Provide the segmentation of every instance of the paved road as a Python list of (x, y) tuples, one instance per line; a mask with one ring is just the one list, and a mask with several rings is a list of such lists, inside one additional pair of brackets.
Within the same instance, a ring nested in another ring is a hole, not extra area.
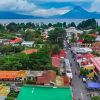
[(69, 59), (69, 62), (70, 60), (72, 67), (71, 65), (73, 77), (72, 81), (73, 87), (73, 95), (75, 96), (75, 100), (91, 100), (89, 95), (86, 94), (88, 93), (85, 87), (85, 83), (83, 83), (81, 78), (79, 78), (77, 74), (76, 76), (75, 73), (77, 70), (78, 72), (77, 67), (79, 67), (75, 62), (72, 57), (72, 55), (70, 51), (71, 50), (67, 50), (68, 54), (67, 59)]

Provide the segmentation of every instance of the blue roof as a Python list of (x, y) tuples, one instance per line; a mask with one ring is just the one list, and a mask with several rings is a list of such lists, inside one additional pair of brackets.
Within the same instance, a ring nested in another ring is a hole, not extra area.
[(88, 82), (87, 84), (87, 88), (98, 89), (100, 89), (100, 83), (94, 82)]

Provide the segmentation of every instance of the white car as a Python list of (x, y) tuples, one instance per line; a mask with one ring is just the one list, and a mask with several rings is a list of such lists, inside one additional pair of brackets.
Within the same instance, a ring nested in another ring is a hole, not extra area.
[(68, 59), (65, 59), (65, 67), (70, 69), (70, 63)]
[(72, 79), (73, 77), (71, 69), (67, 69), (66, 72), (66, 76)]
[(66, 71), (66, 76), (67, 76), (72, 79), (72, 71), (70, 65), (69, 59), (65, 59), (65, 63)]

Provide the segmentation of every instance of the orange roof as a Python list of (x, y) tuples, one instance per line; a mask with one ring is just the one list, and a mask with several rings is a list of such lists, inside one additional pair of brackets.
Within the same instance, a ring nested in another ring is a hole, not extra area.
[(11, 40), (8, 42), (14, 43), (18, 43), (22, 41), (22, 39), (17, 37), (18, 38), (13, 39), (15, 40)]
[(64, 82), (65, 87), (66, 86), (70, 86), (70, 80), (67, 76), (63, 76)]
[(92, 34), (92, 36), (97, 37), (97, 34)]
[(0, 71), (0, 79), (15, 79), (17, 77), (18, 71)]
[(20, 77), (24, 77), (26, 75), (26, 71), (0, 71), (0, 79), (14, 79)]
[(39, 52), (38, 51), (37, 49), (28, 49), (30, 50), (25, 50), (21, 53), (30, 54), (31, 54), (35, 52)]

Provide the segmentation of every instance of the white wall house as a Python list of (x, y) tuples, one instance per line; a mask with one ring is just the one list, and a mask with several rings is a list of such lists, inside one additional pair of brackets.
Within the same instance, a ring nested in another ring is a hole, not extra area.
[(100, 42), (100, 36), (99, 34), (96, 38), (96, 41)]
[(24, 41), (20, 44), (23, 46), (32, 47), (34, 45), (34, 41)]
[(67, 28), (66, 31), (66, 37), (69, 39), (71, 39), (72, 34), (74, 34), (77, 39), (77, 35), (78, 33), (82, 34), (84, 32), (80, 30), (78, 30), (74, 27), (69, 27), (71, 28)]
[(41, 35), (46, 37), (47, 39), (48, 37), (48, 32), (55, 29), (56, 28), (50, 27), (49, 29), (45, 29), (43, 33)]

